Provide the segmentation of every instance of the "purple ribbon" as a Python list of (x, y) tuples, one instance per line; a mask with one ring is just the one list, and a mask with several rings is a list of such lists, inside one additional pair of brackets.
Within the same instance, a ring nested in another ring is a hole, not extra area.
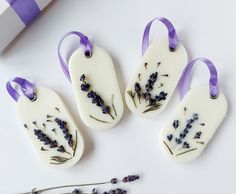
[(19, 100), (20, 96), (20, 94), (15, 90), (17, 89), (13, 88), (12, 83), (13, 82), (19, 85), (23, 94), (30, 100), (33, 100), (35, 98), (35, 94), (34, 89), (35, 91), (35, 86), (30, 82), (25, 79), (18, 77), (15, 78), (7, 82), (6, 87), (7, 90), (11, 97), (17, 102)]
[(40, 10), (35, 0), (6, 0), (14, 10), (16, 13), (20, 18), (25, 25), (29, 25), (40, 13)]
[(155, 20), (159, 20), (160, 21), (167, 27), (168, 31), (169, 47), (170, 51), (175, 51), (178, 45), (179, 41), (179, 40), (174, 27), (171, 22), (167, 19), (162, 17), (158, 17), (149, 22), (145, 28), (143, 36), (142, 47), (142, 54), (143, 56), (145, 52), (149, 45), (149, 37), (150, 29), (152, 24)]
[(69, 72), (68, 67), (68, 66), (64, 60), (63, 59), (60, 52), (61, 47), (62, 43), (67, 36), (71, 35), (75, 35), (79, 37), (80, 39), (80, 44), (84, 51), (85, 56), (87, 57), (91, 57), (92, 55), (92, 51), (93, 47), (88, 37), (81, 33), (77, 31), (71, 31), (64, 35), (61, 39), (58, 46), (58, 55), (60, 64), (62, 69), (64, 73), (68, 79), (70, 81), (71, 81)]
[(190, 61), (183, 71), (179, 84), (180, 99), (182, 99), (189, 89), (190, 87), (190, 73), (193, 66), (196, 62), (200, 61), (206, 64), (207, 65), (210, 72), (210, 81), (209, 79), (210, 94), (211, 98), (217, 98), (219, 93), (218, 79), (217, 72), (217, 71), (214, 65), (209, 59), (205, 58), (197, 58), (197, 59)]

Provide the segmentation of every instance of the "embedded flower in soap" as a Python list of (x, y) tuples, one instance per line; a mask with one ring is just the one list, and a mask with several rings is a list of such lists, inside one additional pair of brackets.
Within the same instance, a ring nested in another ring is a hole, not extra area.
[(44, 145), (48, 145), (51, 148), (57, 148), (57, 151), (60, 152), (64, 153), (64, 152), (70, 155), (71, 155), (70, 153), (65, 150), (64, 146), (60, 145), (59, 146), (56, 140), (52, 140), (44, 133), (40, 130), (34, 129), (34, 135), (37, 136), (37, 137), (40, 141), (44, 143)]
[[(100, 95), (97, 94), (94, 90), (90, 89), (91, 87), (91, 85), (86, 81), (86, 77), (84, 73), (80, 78), (81, 83), (82, 82), (81, 86), (81, 90), (85, 92), (87, 92), (87, 97), (92, 100), (92, 103), (96, 105), (98, 107), (100, 107), (103, 114), (107, 114), (108, 115), (114, 120), (115, 118), (112, 113), (112, 110), (114, 113), (116, 117), (117, 115), (113, 100), (114, 100), (114, 95), (112, 95), (112, 103), (111, 107), (106, 104)], [(106, 120), (99, 119), (91, 115), (89, 115), (90, 117), (91, 118), (99, 122), (107, 123), (111, 123), (108, 121), (104, 121)]]
[[(32, 126), (33, 133), (37, 138), (40, 142), (42, 142), (43, 146), (41, 146), (40, 151), (45, 152), (50, 152), (55, 149), (58, 153), (58, 156), (52, 155), (51, 154), (49, 163), (54, 165), (58, 165), (63, 164), (68, 161), (72, 159), (75, 155), (75, 154), (77, 147), (77, 130), (75, 130), (75, 137), (73, 141), (73, 136), (70, 132), (68, 127), (67, 126), (67, 122), (60, 119), (59, 118), (52, 115), (47, 114), (46, 117), (46, 122), (40, 125), (39, 122), (35, 121), (32, 122), (33, 128)], [(62, 132), (64, 136), (64, 138), (69, 147), (66, 147), (65, 142), (62, 142), (62, 140), (58, 138), (56, 131), (57, 126), (58, 127), (59, 127)], [(59, 108), (54, 108), (57, 112), (57, 114), (61, 114)], [(25, 128), (30, 129), (30, 125), (24, 124)], [(66, 154), (70, 156), (71, 157), (65, 157), (64, 154)], [(49, 127), (47, 123), (50, 123), (50, 129)], [(52, 154), (55, 154), (55, 152), (52, 152)]]
[(68, 145), (71, 147), (73, 147), (73, 143), (74, 145), (73, 141), (72, 136), (69, 132), (68, 127), (67, 129), (67, 124), (66, 122), (59, 119), (60, 118), (55, 118), (55, 121), (62, 131), (65, 136), (63, 137), (68, 141)]
[[(141, 73), (138, 74), (138, 81), (140, 82), (135, 82), (134, 87), (135, 88), (127, 90), (127, 93), (132, 100), (134, 105), (136, 109), (140, 107), (137, 106), (137, 101), (138, 101), (140, 105), (141, 103), (145, 103), (147, 108), (142, 111), (143, 113), (147, 113), (149, 112), (158, 110), (161, 106), (163, 104), (160, 102), (166, 100), (168, 94), (164, 90), (165, 84), (161, 81), (161, 77), (158, 76), (158, 72), (157, 71), (150, 74), (146, 83), (142, 85), (141, 78)], [(149, 70), (148, 69), (148, 62), (144, 64), (145, 71)], [(159, 89), (162, 88), (162, 91), (155, 95), (154, 93), (156, 93), (158, 89)], [(169, 74), (163, 74), (162, 77), (169, 77)], [(161, 61), (157, 63), (157, 68), (161, 65)], [(159, 87), (154, 85), (158, 83)]]
[[(173, 121), (172, 126), (173, 133), (169, 134), (166, 135), (167, 142), (163, 141), (163, 143), (169, 151), (171, 155), (178, 156), (192, 152), (198, 149), (197, 144), (204, 145), (204, 141), (197, 141), (195, 140), (200, 140), (202, 136), (202, 131), (199, 131), (199, 125), (201, 128), (205, 126), (205, 123), (199, 123), (199, 114), (195, 113), (189, 118), (185, 120), (187, 121), (183, 121), (175, 120)], [(187, 113), (187, 109), (188, 108), (184, 107), (184, 114), (183, 114), (186, 118)], [(180, 126), (183, 124), (181, 123), (187, 123), (183, 126)], [(174, 138), (174, 141), (171, 140)]]

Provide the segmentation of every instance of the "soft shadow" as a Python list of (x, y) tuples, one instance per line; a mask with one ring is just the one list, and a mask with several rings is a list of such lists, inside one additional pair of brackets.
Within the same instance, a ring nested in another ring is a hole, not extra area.
[(128, 120), (129, 115), (130, 117), (130, 112), (126, 104), (125, 95), (126, 86), (127, 84), (125, 82), (124, 77), (122, 72), (121, 67), (119, 64), (119, 62), (115, 54), (112, 53), (112, 56), (113, 60), (116, 73), (118, 82), (119, 84), (120, 89), (122, 97), (124, 108), (124, 112), (122, 118), (120, 122)]

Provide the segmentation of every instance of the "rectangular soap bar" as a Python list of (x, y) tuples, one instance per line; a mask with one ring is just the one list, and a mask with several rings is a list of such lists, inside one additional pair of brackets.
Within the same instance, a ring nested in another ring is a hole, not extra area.
[[(25, 25), (16, 13), (14, 9), (10, 6), (6, 0), (0, 0), (0, 52), (2, 52), (11, 42), (25, 27)], [(53, 0), (35, 0), (35, 1), (41, 11)]]

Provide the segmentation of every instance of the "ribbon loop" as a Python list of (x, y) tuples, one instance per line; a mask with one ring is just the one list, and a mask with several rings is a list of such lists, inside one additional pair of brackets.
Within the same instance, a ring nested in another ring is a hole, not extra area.
[(77, 31), (71, 31), (64, 35), (61, 39), (58, 46), (58, 56), (61, 67), (64, 73), (68, 79), (70, 81), (71, 81), (69, 72), (67, 63), (64, 61), (62, 57), (60, 52), (61, 46), (65, 38), (71, 35), (75, 35), (79, 37), (80, 39), (80, 44), (84, 51), (85, 56), (87, 57), (91, 57), (92, 55), (92, 51), (93, 47), (88, 37), (81, 33)]
[(7, 82), (6, 87), (8, 92), (13, 99), (17, 102), (19, 100), (20, 96), (20, 94), (15, 90), (17, 89), (13, 88), (12, 83), (13, 82), (19, 85), (23, 94), (30, 100), (34, 100), (35, 98), (35, 94), (34, 89), (35, 91), (35, 86), (30, 82), (25, 79), (18, 77), (15, 78)]
[(161, 21), (166, 27), (167, 27), (168, 31), (169, 47), (170, 51), (175, 51), (178, 45), (179, 41), (179, 40), (174, 27), (171, 22), (167, 19), (162, 17), (158, 17), (149, 22), (145, 28), (143, 36), (142, 47), (142, 54), (143, 56), (148, 47), (150, 42), (149, 41), (149, 35), (151, 26), (155, 20)]
[(181, 101), (182, 99), (189, 89), (190, 87), (190, 73), (193, 66), (196, 62), (200, 61), (206, 64), (207, 65), (210, 72), (210, 77), (209, 81), (210, 93), (211, 98), (217, 98), (219, 94), (219, 90), (218, 81), (217, 71), (214, 65), (209, 59), (205, 58), (197, 58), (197, 59), (190, 61), (183, 71), (180, 81), (179, 86), (180, 97)]

